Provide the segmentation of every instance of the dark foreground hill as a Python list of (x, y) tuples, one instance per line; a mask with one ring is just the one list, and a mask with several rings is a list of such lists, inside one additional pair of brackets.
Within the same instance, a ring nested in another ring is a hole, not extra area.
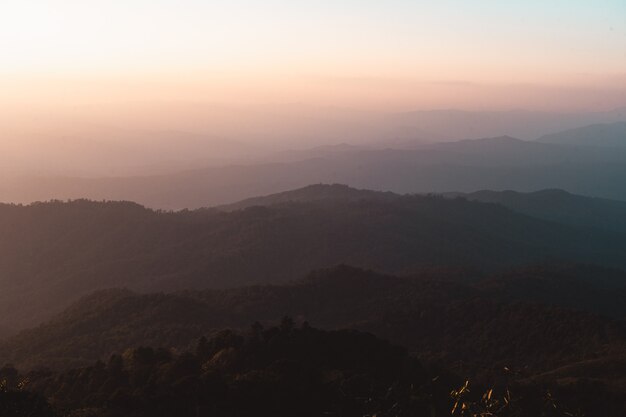
[(55, 368), (86, 364), (132, 346), (186, 347), (200, 334), (207, 334), (224, 327), (241, 328), (256, 320), (272, 323), (287, 315), (328, 328), (354, 328), (369, 331), (407, 347), (430, 360), (441, 360), (476, 374), (508, 366), (530, 374), (619, 351), (626, 342), (624, 319), (626, 315), (626, 273), (594, 267), (576, 266), (549, 267), (518, 268), (517, 270), (483, 277), (461, 270), (436, 270), (405, 278), (382, 275), (348, 267), (341, 267), (312, 274), (304, 281), (278, 286), (257, 286), (223, 290), (186, 291), (173, 294), (139, 294), (124, 290), (101, 291), (84, 298), (49, 322), (21, 333), (0, 345), (0, 362), (11, 362), (23, 367), (43, 365)]
[(596, 384), (592, 390), (531, 381), (517, 382), (514, 377), (505, 377), (492, 384), (465, 383), (439, 366), (424, 366), (405, 350), (369, 334), (353, 331), (324, 331), (313, 328), (307, 323), (296, 324), (286, 316), (277, 327), (265, 328), (257, 322), (244, 332), (221, 331), (208, 338), (201, 337), (192, 349), (182, 351), (145, 347), (130, 349), (87, 367), (58, 372), (41, 369), (22, 374), (10, 367), (0, 368), (0, 374), (6, 381), (0, 394), (0, 412), (11, 417), (89, 416), (94, 417), (193, 417), (211, 415), (230, 417), (275, 416), (335, 417), (389, 416), (453, 416), (534, 417), (538, 416), (561, 417), (580, 415), (591, 417), (620, 417), (625, 410), (618, 393)]
[[(393, 415), (450, 415), (449, 391), (470, 378), (475, 401), (491, 386), (501, 398), (509, 385), (514, 398), (511, 408), (492, 416), (565, 416), (569, 412), (583, 412), (586, 417), (620, 417), (624, 411), (626, 390), (623, 368), (626, 351), (626, 276), (618, 271), (586, 266), (539, 267), (525, 268), (481, 278), (463, 270), (433, 270), (414, 277), (399, 278), (344, 266), (314, 273), (301, 282), (278, 286), (260, 286), (223, 290), (187, 291), (174, 294), (138, 294), (125, 290), (100, 291), (85, 298), (48, 323), (22, 333), (0, 346), (0, 362), (11, 362), (22, 369), (29, 390), (43, 395), (60, 409), (90, 409), (90, 416), (163, 415), (203, 415), (211, 410), (221, 415), (252, 415), (253, 410), (272, 410), (272, 415)], [(16, 384), (21, 379), (12, 368), (3, 368), (0, 374)], [(354, 329), (371, 333), (408, 348), (408, 352)], [(327, 329), (349, 328), (353, 331), (325, 332), (310, 328), (308, 321)], [(261, 329), (282, 320), (280, 328)], [(210, 337), (197, 342), (201, 334)], [(237, 331), (220, 331), (226, 327)]]

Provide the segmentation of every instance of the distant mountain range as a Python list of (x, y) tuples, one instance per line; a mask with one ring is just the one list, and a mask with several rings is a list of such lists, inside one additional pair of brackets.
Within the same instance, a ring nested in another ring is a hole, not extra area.
[(153, 211), (132, 203), (94, 202), (87, 201), (39, 203), (27, 206), (0, 205), (0, 226), (1, 326), (15, 330), (34, 324), (59, 311), (69, 302), (94, 290), (122, 286), (141, 291), (163, 291), (227, 287), (284, 282), (300, 278), (310, 271), (343, 263), (390, 273), (406, 274), (432, 267), (470, 267), (493, 271), (521, 264), (548, 261), (573, 261), (625, 267), (626, 237), (619, 229), (607, 230), (608, 212), (619, 226), (623, 211), (622, 203), (571, 196), (565, 199), (570, 215), (558, 216), (563, 207), (563, 199), (543, 200), (533, 194), (501, 199), (506, 206), (438, 196), (400, 195), (359, 190), (339, 185), (315, 185), (291, 192), (244, 201), (236, 205), (192, 211), (170, 212)]
[[(525, 192), (556, 188), (583, 195), (621, 200), (626, 200), (626, 146), (617, 146), (626, 125), (621, 122), (611, 125), (596, 125), (543, 138), (539, 141), (525, 141), (507, 136), (431, 144), (409, 149), (382, 149), (345, 146), (317, 148), (277, 155), (274, 162), (270, 159), (245, 164), (216, 166), (169, 174), (146, 176), (95, 178), (32, 176), (13, 181), (0, 181), (0, 199), (9, 202), (25, 202), (53, 199), (72, 199), (81, 198), (135, 201), (153, 208), (171, 209), (196, 208), (227, 204), (259, 195), (276, 193), (316, 183), (341, 183), (360, 188), (408, 193), (472, 192), (479, 189), (510, 190)], [(592, 138), (585, 142), (581, 137)]]
[(607, 124), (626, 121), (626, 108), (619, 108), (611, 111), (590, 113), (564, 113), (558, 114), (546, 112), (518, 110), (506, 111), (477, 111), (445, 110), (417, 111), (393, 114), (394, 124), (407, 127), (414, 126), (419, 127), (423, 135), (430, 133), (436, 135), (438, 140), (454, 140), (465, 137), (489, 137), (507, 134), (527, 140), (532, 140), (550, 133), (595, 124)]
[(598, 124), (582, 127), (544, 136), (538, 139), (539, 142), (548, 143), (585, 146), (611, 147), (618, 148), (626, 148), (626, 122), (620, 122), (611, 124)]

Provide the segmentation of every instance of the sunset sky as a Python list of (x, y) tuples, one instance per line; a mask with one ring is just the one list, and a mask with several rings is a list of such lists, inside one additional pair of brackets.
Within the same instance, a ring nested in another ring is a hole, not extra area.
[(156, 0), (97, 1), (89, 0), (3, 0), (0, 4), (0, 102), (5, 108), (38, 105), (130, 101), (182, 101), (222, 103), (304, 102), (316, 105), (357, 106), (396, 110), (418, 108), (470, 108), (605, 109), (626, 105), (626, 3), (622, 0), (429, 1), (389, 0), (244, 1)]

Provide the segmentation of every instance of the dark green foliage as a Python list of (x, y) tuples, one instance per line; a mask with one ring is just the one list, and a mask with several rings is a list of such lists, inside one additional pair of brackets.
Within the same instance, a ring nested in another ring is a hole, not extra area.
[[(143, 347), (131, 349), (90, 366), (55, 373), (45, 370), (31, 371), (22, 377), (11, 367), (0, 371), (12, 380), (29, 381), (17, 388), (0, 392), (0, 410), (3, 416), (141, 417), (218, 415), (223, 416), (325, 416), (358, 417), (364, 416), (403, 417), (426, 416), (558, 417), (584, 416), (591, 417), (620, 417), (625, 408), (617, 396), (598, 385), (594, 387), (584, 382), (575, 389), (543, 385), (539, 382), (515, 382), (509, 376), (493, 386), (462, 384), (462, 380), (437, 367), (425, 367), (404, 350), (370, 334), (353, 331), (322, 331), (285, 316), (280, 326), (264, 329), (257, 322), (242, 334), (225, 329), (208, 338), (200, 338), (193, 353)], [(48, 398), (54, 409), (44, 400), (44, 396)]]
[(50, 406), (43, 396), (35, 393), (24, 391), (0, 391), (0, 414), (4, 417), (54, 417), (57, 415)]
[(434, 407), (447, 408), (446, 392), (442, 389), (437, 398), (425, 389), (432, 389), (428, 373), (403, 350), (368, 334), (349, 331), (324, 332), (310, 327), (296, 328), (290, 319), (285, 319), (282, 326), (251, 332), (245, 337), (230, 331), (223, 331), (208, 339), (201, 339), (195, 353), (174, 354), (149, 348), (128, 349), (122, 356), (113, 355), (108, 362), (55, 374), (30, 373), (30, 389), (45, 394), (59, 410), (91, 410), (92, 415), (113, 416), (191, 416), (215, 414), (225, 416), (320, 416), (324, 415), (359, 416), (389, 407), (391, 398), (384, 402), (390, 387), (411, 384), (424, 386), (423, 397), (404, 403), (406, 409), (396, 415), (422, 414)]
[(30, 391), (29, 383), (30, 379), (21, 377), (16, 369), (10, 366), (4, 366), (0, 371), (0, 416), (5, 417), (54, 417), (57, 415), (47, 401), (44, 396)]
[[(486, 410), (494, 417), (565, 417), (574, 406), (588, 417), (619, 417), (624, 410), (614, 396), (601, 389), (593, 393), (603, 395), (612, 408), (607, 407), (593, 397), (577, 398), (575, 392), (562, 390), (554, 397), (549, 389), (538, 384), (500, 384), (493, 388), (477, 385), (471, 392), (467, 387), (449, 392), (463, 381), (443, 370), (424, 366), (404, 350), (370, 334), (353, 331), (322, 331), (284, 317), (280, 326), (263, 329), (256, 323), (245, 334), (223, 329), (212, 337), (199, 339), (194, 352), (176, 352), (145, 347), (126, 350), (122, 355), (112, 355), (107, 362), (98, 362), (91, 366), (55, 373), (40, 370), (27, 373), (28, 391), (21, 393), (33, 399), (48, 397), (59, 416), (153, 417), (218, 415), (227, 417), (232, 416), (313, 417), (330, 416), (345, 417), (380, 416), (385, 417), (442, 416), (456, 415), (479, 416), (468, 412)], [(51, 415), (49, 407), (30, 415), (43, 417)], [(6, 407), (14, 404), (0, 395)], [(495, 394), (481, 397), (482, 390)], [(506, 399), (506, 404), (500, 403), (499, 395)], [(600, 415), (597, 407), (603, 407)]]

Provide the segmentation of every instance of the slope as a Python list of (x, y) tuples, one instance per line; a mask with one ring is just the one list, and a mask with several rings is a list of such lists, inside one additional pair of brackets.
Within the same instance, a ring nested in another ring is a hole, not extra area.
[(249, 208), (226, 213), (215, 210), (184, 211), (173, 213), (152, 211), (131, 203), (103, 203), (84, 201), (43, 203), (27, 206), (0, 205), (0, 245), (1, 325), (15, 329), (36, 324), (79, 297), (95, 290), (119, 286), (141, 291), (214, 288), (282, 282), (300, 278), (309, 271), (344, 263), (391, 273), (409, 273), (425, 267), (444, 266), (472, 266), (489, 270), (545, 260), (576, 260), (624, 267), (625, 240), (611, 234), (581, 232), (568, 227), (521, 215), (497, 205), (427, 196), (381, 198), (349, 200), (336, 199), (332, 205), (324, 200)]

